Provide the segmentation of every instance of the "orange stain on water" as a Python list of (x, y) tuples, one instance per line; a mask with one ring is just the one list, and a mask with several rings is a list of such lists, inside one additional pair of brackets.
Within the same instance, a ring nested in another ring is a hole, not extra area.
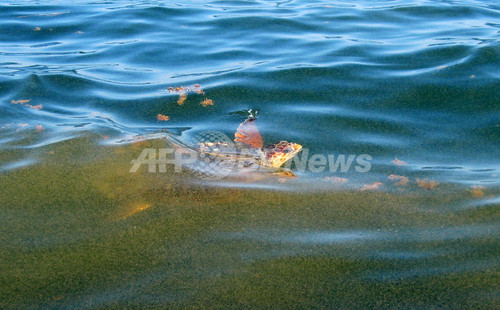
[(171, 118), (170, 117), (162, 114), (158, 114), (157, 116), (157, 120), (160, 121), (167, 121)]
[(483, 186), (472, 186), (469, 190), (469, 191), (472, 195), (475, 198), (479, 198), (484, 196), (484, 191), (485, 187)]
[(405, 186), (407, 185), (409, 181), (408, 177), (407, 177), (400, 175), (395, 175), (391, 174), (389, 177), (389, 179), (393, 181), (398, 181), (395, 184), (395, 185), (400, 186)]
[(382, 186), (382, 184), (381, 182), (375, 182), (371, 184), (365, 184), (361, 189), (361, 191), (372, 190), (376, 190), (380, 188), (378, 187)]
[(118, 218), (120, 219), (126, 219), (130, 217), (151, 207), (151, 204), (145, 203), (138, 203), (136, 204), (135, 204), (129, 209), (123, 215)]
[(179, 98), (177, 102), (177, 104), (182, 105), (184, 104), (187, 98), (187, 94), (183, 93), (182, 92), (179, 96)]
[(396, 165), (403, 166), (407, 165), (407, 163), (401, 160), (399, 160), (396, 156), (395, 159), (391, 162)]
[(36, 105), (32, 105), (28, 104), (31, 100), (32, 99), (21, 99), (19, 100), (11, 100), (12, 105), (13, 104), (25, 106), (33, 109), (38, 110), (42, 109), (44, 107), (40, 104)]
[(41, 110), (43, 107), (41, 104), (37, 105), (31, 105), (27, 104), (26, 106), (33, 109), (37, 110)]
[(417, 177), (416, 183), (417, 181), (417, 185), (421, 188), (423, 188), (430, 191), (434, 189), (440, 184), (436, 181), (424, 179), (418, 179)]
[(213, 106), (214, 105), (213, 100), (206, 98), (200, 103), (200, 104), (205, 107), (211, 105), (209, 106)]
[(25, 104), (31, 101), (31, 99), (22, 99), (20, 100), (11, 100), (11, 103), (14, 104)]

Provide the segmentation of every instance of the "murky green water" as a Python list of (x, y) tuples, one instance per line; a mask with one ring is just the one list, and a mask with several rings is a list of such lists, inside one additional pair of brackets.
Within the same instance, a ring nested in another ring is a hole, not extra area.
[[(174, 4), (126, 2), (31, 3), (20, 1), (0, 4), (0, 308), (13, 309), (193, 308), (494, 309), (499, 302), (499, 156), (499, 8), (495, 1), (427, 2), (394, 1), (349, 3), (312, 1), (186, 1)], [(290, 165), (297, 177), (281, 172), (247, 168), (225, 173), (224, 162), (212, 167), (199, 160), (177, 172), (173, 164), (160, 165), (143, 163), (134, 173), (130, 170), (144, 151), (170, 150), (165, 159), (173, 161), (175, 150), (214, 135), (232, 140), (238, 126), (250, 111), (257, 114), (257, 123), (265, 144), (285, 140), (301, 144), (303, 149)], [(168, 87), (191, 87), (191, 91), (168, 91)], [(358, 159), (368, 154), (368, 166)], [(352, 166), (342, 164), (352, 156)]]

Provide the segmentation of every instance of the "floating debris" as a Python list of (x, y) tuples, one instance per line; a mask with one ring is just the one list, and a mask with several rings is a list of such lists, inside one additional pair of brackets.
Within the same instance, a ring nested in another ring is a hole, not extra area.
[(482, 191), (486, 188), (483, 186), (471, 186), (471, 190), (470, 188), (469, 190), (474, 198), (479, 198), (483, 196), (484, 196), (484, 191)]
[(43, 107), (41, 104), (37, 105), (31, 105), (27, 104), (24, 106), (26, 106), (33, 109), (38, 110), (42, 109)]
[(189, 88), (183, 87), (185, 86), (181, 86), (179, 87), (168, 87), (167, 91), (169, 92), (176, 93), (183, 93), (191, 91), (191, 89)]
[(380, 182), (375, 182), (371, 184), (365, 184), (361, 189), (361, 191), (372, 190), (377, 190), (381, 185), (382, 187), (382, 183)]
[(41, 104), (37, 105), (31, 105), (27, 103), (31, 101), (31, 99), (22, 99), (20, 100), (11, 100), (11, 103), (16, 105), (19, 104), (33, 109), (38, 110), (42, 109), (44, 107)]
[(41, 27), (36, 27), (32, 30), (36, 31), (40, 31), (41, 29)]
[(31, 101), (31, 99), (25, 99), (23, 100), (11, 100), (11, 103), (14, 104), (25, 104)]
[(396, 165), (403, 166), (407, 165), (407, 163), (401, 160), (399, 160), (396, 156), (395, 159), (392, 161), (391, 162)]
[(427, 190), (432, 190), (439, 185), (439, 183), (435, 181), (431, 180), (424, 179), (422, 180), (417, 178), (416, 183), (417, 181), (418, 186)]
[(21, 130), (22, 129), (30, 124), (26, 123), (20, 123), (22, 124), (17, 124), (18, 128), (19, 127), (16, 131), (16, 132), (20, 132)]
[(184, 104), (187, 98), (187, 94), (186, 93), (182, 93), (182, 95), (181, 93), (177, 102), (177, 104), (182, 105)]
[[(205, 94), (205, 92), (201, 89), (201, 85), (200, 84), (196, 84), (192, 87), (186, 87), (182, 86), (176, 87), (169, 87), (168, 86), (167, 91), (171, 93), (177, 93), (179, 94), (179, 98), (177, 102), (180, 106), (184, 104), (186, 99), (187, 99), (187, 95), (189, 92), (193, 92), (197, 94)], [(212, 104), (214, 103), (210, 104), (211, 100), (209, 101), (208, 102), (206, 98), (203, 102), (206, 102), (206, 105), (214, 105)]]
[(198, 94), (205, 94), (205, 92), (201, 89), (201, 85), (199, 84), (195, 84), (194, 87), (193, 91), (197, 93)]
[(156, 118), (157, 118), (158, 121), (167, 121), (171, 118), (170, 117), (162, 114), (158, 114)]
[(408, 177), (407, 177), (400, 175), (395, 175), (391, 174), (389, 177), (389, 179), (395, 181), (399, 181), (395, 183), (395, 185), (400, 186), (405, 186), (407, 185), (409, 181)]
[(213, 100), (206, 98), (201, 102), (201, 105), (205, 107), (208, 106), (212, 106), (214, 105)]
[(35, 133), (36, 132), (38, 133), (44, 130), (45, 128), (41, 125), (36, 125)]

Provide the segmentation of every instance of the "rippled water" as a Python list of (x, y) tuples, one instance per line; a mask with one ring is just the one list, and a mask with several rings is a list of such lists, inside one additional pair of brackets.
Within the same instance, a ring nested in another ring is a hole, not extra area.
[[(498, 301), (500, 110), (500, 7), (496, 1), (247, 1), (184, 1), (173, 3), (150, 1), (41, 2), (7, 1), (0, 5), (0, 292), (0, 307), (61, 307), (92, 308), (133, 306), (180, 307), (217, 307), (470, 308), (492, 308)], [(291, 164), (297, 178), (260, 171), (207, 180), (188, 170), (177, 174), (169, 164), (165, 173), (149, 173), (146, 166), (130, 174), (131, 163), (144, 149), (176, 146), (212, 129), (231, 137), (250, 111), (257, 114), (257, 124), (266, 144), (284, 140), (300, 143), (304, 149)], [(314, 157), (334, 158), (365, 155), (371, 158), (368, 172), (361, 173), (351, 166), (346, 172), (310, 164)], [(191, 87), (183, 100), (174, 87)], [(168, 121), (157, 120), (158, 114), (168, 116)]]

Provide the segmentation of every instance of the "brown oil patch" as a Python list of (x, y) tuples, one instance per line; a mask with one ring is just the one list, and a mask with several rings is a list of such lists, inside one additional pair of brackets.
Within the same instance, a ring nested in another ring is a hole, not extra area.
[(361, 191), (374, 190), (375, 190), (379, 189), (382, 185), (382, 183), (380, 182), (375, 182), (371, 184), (365, 184), (361, 189)]
[(30, 99), (22, 99), (20, 100), (11, 100), (11, 103), (14, 104), (18, 105), (17, 104), (28, 107), (33, 109), (38, 110), (42, 109), (44, 107), (41, 104), (37, 105), (33, 105), (27, 104), (32, 100)]
[(170, 117), (162, 114), (158, 114), (156, 118), (157, 118), (158, 121), (166, 121), (170, 120)]
[[(205, 93), (202, 88), (200, 84), (195, 84), (195, 85), (191, 87), (179, 86), (173, 87), (169, 87), (168, 86), (167, 91), (171, 93), (175, 93), (179, 94), (179, 98), (177, 102), (179, 105), (183, 105), (187, 99), (188, 93), (193, 92), (197, 94), (201, 94), (204, 95)], [(205, 100), (201, 102), (203, 106), (213, 105), (213, 101), (205, 98)]]
[(395, 184), (395, 185), (400, 186), (405, 186), (407, 185), (409, 181), (408, 177), (407, 177), (400, 175), (395, 175), (391, 174), (389, 177), (389, 179), (393, 181), (398, 181)]
[(205, 93), (201, 87), (201, 85), (199, 84), (195, 84), (193, 90), (195, 92), (198, 94), (205, 94)]
[(212, 106), (214, 105), (213, 100), (206, 98), (200, 103), (200, 104), (205, 107), (208, 106)]
[(181, 93), (179, 96), (179, 98), (177, 102), (177, 104), (182, 105), (184, 104), (187, 98), (187, 94), (185, 93)]
[(27, 104), (24, 106), (26, 106), (33, 109), (37, 110), (41, 110), (43, 107), (41, 104), (37, 105), (31, 105)]
[(485, 187), (483, 186), (471, 186), (471, 187), (468, 191), (471, 193), (474, 198), (479, 198), (484, 196), (484, 191)]
[(30, 99), (22, 99), (20, 100), (11, 100), (11, 103), (14, 104), (22, 104), (22, 105), (26, 104), (32, 100)]
[(403, 166), (407, 165), (407, 163), (401, 160), (399, 160), (396, 156), (395, 159), (392, 161), (391, 162), (396, 165)]
[(431, 190), (435, 189), (439, 184), (437, 181), (422, 179), (422, 180), (417, 178), (416, 182), (420, 188), (423, 188), (430, 191)]

